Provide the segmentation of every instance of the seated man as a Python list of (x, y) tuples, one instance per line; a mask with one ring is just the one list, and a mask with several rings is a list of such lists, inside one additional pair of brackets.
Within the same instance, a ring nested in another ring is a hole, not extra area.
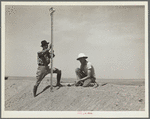
[(90, 62), (85, 59), (89, 58), (83, 53), (80, 53), (78, 56), (77, 60), (79, 60), (81, 64), (80, 68), (78, 68), (75, 70), (77, 78), (77, 83), (74, 85), (79, 86), (87, 87), (92, 83), (96, 83), (97, 85), (98, 87), (98, 85), (95, 80), (96, 80), (94, 69), (94, 68)]

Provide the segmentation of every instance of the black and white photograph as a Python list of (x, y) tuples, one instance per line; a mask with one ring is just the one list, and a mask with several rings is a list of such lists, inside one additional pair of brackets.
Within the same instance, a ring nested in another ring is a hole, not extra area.
[(76, 118), (98, 118), (129, 117), (140, 118), (149, 116), (148, 79), (148, 2), (144, 1), (132, 2), (62, 2), (27, 2), (1, 2), (1, 35), (2, 33), (1, 42), (1, 64), (2, 68), (1, 73), (1, 113), (3, 118), (49, 118)]

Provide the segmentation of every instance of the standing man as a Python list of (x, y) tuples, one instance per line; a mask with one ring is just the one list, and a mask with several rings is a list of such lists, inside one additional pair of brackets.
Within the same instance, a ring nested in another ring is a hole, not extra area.
[(87, 87), (91, 84), (89, 83), (96, 83), (97, 85), (98, 87), (98, 85), (95, 80), (96, 80), (94, 68), (90, 62), (85, 59), (89, 58), (83, 53), (80, 53), (78, 56), (77, 60), (81, 62), (79, 63), (81, 63), (80, 68), (78, 68), (75, 70), (77, 78), (77, 83), (74, 85), (79, 86)]
[[(50, 53), (51, 55), (50, 48), (51, 50), (51, 45), (48, 47), (49, 42), (45, 41), (47, 40), (42, 40), (44, 41), (41, 41), (41, 47), (43, 48), (42, 51), (41, 51), (37, 53), (38, 67), (36, 75), (37, 80), (35, 85), (34, 86), (33, 91), (34, 97), (36, 96), (36, 92), (39, 85), (42, 80), (45, 76), (51, 72), (52, 69), (53, 71), (53, 73), (57, 73), (57, 83), (55, 87), (59, 86), (59, 87), (63, 86), (60, 84), (61, 74), (61, 70), (60, 70), (56, 68), (51, 69), (48, 65), (49, 65), (51, 56)], [(53, 57), (55, 56), (53, 53)]]

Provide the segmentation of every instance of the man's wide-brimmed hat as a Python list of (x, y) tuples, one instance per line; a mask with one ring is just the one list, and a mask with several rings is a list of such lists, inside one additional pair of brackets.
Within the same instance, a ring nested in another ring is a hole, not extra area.
[(46, 45), (50, 43), (45, 40), (44, 40), (42, 41), (41, 42), (41, 47), (45, 46)]
[(86, 58), (84, 59), (88, 58), (84, 53), (80, 53), (78, 56), (77, 60), (81, 59), (82, 58)]

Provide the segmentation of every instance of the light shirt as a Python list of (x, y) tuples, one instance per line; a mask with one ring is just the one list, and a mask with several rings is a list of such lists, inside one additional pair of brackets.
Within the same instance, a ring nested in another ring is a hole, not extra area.
[(89, 62), (87, 61), (86, 65), (81, 65), (80, 68), (83, 73), (85, 73), (85, 75), (88, 75), (88, 70), (91, 70), (91, 77), (95, 78), (96, 79), (94, 68), (91, 63), (92, 62)]

